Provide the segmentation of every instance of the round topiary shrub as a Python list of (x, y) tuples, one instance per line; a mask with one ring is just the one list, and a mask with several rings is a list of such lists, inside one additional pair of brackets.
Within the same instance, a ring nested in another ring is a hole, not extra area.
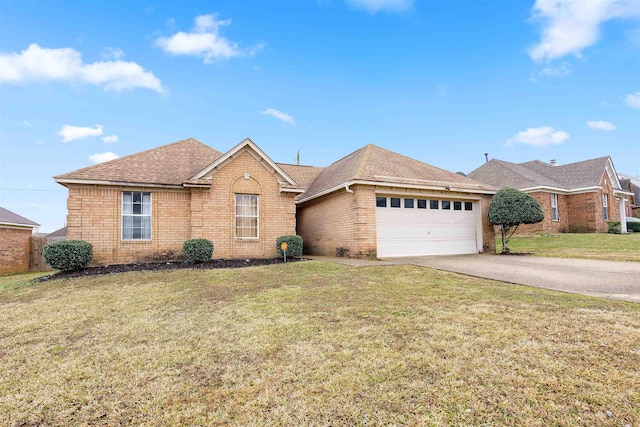
[(86, 268), (92, 262), (92, 244), (88, 242), (80, 240), (64, 240), (50, 243), (44, 246), (43, 251), (45, 262), (52, 268), (65, 271), (72, 271)]
[(284, 256), (281, 246), (282, 242), (287, 242), (287, 257), (298, 257), (302, 255), (303, 251), (303, 240), (301, 236), (295, 235), (285, 235), (277, 238), (276, 245), (278, 252), (281, 257)]
[(190, 239), (192, 240), (185, 241), (183, 247), (183, 254), (185, 258), (189, 261), (196, 263), (200, 263), (205, 262), (210, 260), (212, 256), (214, 247), (213, 243), (207, 239)]

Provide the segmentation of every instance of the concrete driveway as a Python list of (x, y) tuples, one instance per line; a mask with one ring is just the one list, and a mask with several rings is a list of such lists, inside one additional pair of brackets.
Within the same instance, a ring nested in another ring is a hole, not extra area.
[(479, 255), (462, 255), (458, 256), (445, 256), (390, 258), (383, 261), (396, 264), (410, 264), (512, 283), (579, 294), (640, 302), (640, 263), (610, 261), (553, 258), (526, 256)]

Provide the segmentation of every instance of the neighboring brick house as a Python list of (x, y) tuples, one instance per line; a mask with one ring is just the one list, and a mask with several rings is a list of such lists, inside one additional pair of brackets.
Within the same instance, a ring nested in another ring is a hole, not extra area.
[(29, 271), (30, 263), (31, 239), (39, 224), (4, 208), (0, 207), (0, 275), (16, 273)]
[[(564, 165), (548, 164), (537, 160), (518, 164), (492, 159), (467, 175), (471, 178), (499, 188), (510, 187), (526, 192), (539, 201), (546, 218), (540, 223), (520, 226), (518, 232), (524, 234), (542, 234), (572, 232), (578, 233), (589, 232), (606, 232), (608, 228), (607, 221), (618, 221), (626, 219), (626, 201), (632, 194), (622, 189), (611, 158), (607, 156)], [(626, 222), (622, 230), (626, 232)]]
[(622, 189), (634, 194), (627, 205), (627, 215), (636, 218), (640, 218), (640, 177), (635, 177), (631, 175), (625, 174), (618, 174), (619, 178)]
[[(86, 240), (93, 244), (95, 264), (149, 261), (179, 256), (184, 241), (194, 238), (206, 238), (214, 242), (214, 258), (272, 257), (277, 255), (275, 240), (279, 235), (302, 234), (308, 253), (335, 254), (336, 248), (344, 248), (353, 256), (400, 255), (406, 246), (424, 253), (470, 253), (495, 248), (493, 230), (486, 220), (486, 214), (494, 188), (383, 149), (370, 145), (325, 168), (275, 163), (250, 140), (246, 139), (224, 154), (193, 139), (188, 139), (54, 177), (56, 181), (69, 189), (68, 203), (67, 238)], [(407, 220), (413, 223), (413, 232), (394, 240), (393, 234), (410, 225)], [(419, 235), (426, 243), (420, 247)]]

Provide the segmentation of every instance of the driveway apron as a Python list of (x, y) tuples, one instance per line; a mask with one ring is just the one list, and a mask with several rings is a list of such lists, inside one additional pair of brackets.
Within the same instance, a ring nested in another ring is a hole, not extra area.
[(555, 258), (527, 256), (484, 255), (434, 256), (391, 258), (384, 260), (396, 264), (409, 264), (464, 274), (477, 277), (565, 292), (640, 302), (640, 262), (630, 262)]

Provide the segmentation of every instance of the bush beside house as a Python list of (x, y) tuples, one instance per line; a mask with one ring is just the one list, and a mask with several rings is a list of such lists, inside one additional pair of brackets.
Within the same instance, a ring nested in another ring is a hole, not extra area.
[(300, 257), (303, 252), (303, 240), (301, 236), (295, 235), (286, 235), (276, 238), (276, 245), (278, 252), (281, 257), (285, 255), (282, 250), (282, 243), (286, 241), (287, 247), (287, 257)]
[(206, 239), (192, 239), (185, 242), (183, 246), (183, 254), (186, 259), (191, 262), (198, 263), (206, 262), (210, 260), (212, 256), (214, 248), (213, 244), (210, 240)]
[(91, 263), (93, 254), (93, 246), (87, 242), (79, 240), (67, 240), (50, 243), (44, 246), (43, 252), (46, 263), (50, 266), (55, 269), (66, 271), (72, 271), (84, 269)]

